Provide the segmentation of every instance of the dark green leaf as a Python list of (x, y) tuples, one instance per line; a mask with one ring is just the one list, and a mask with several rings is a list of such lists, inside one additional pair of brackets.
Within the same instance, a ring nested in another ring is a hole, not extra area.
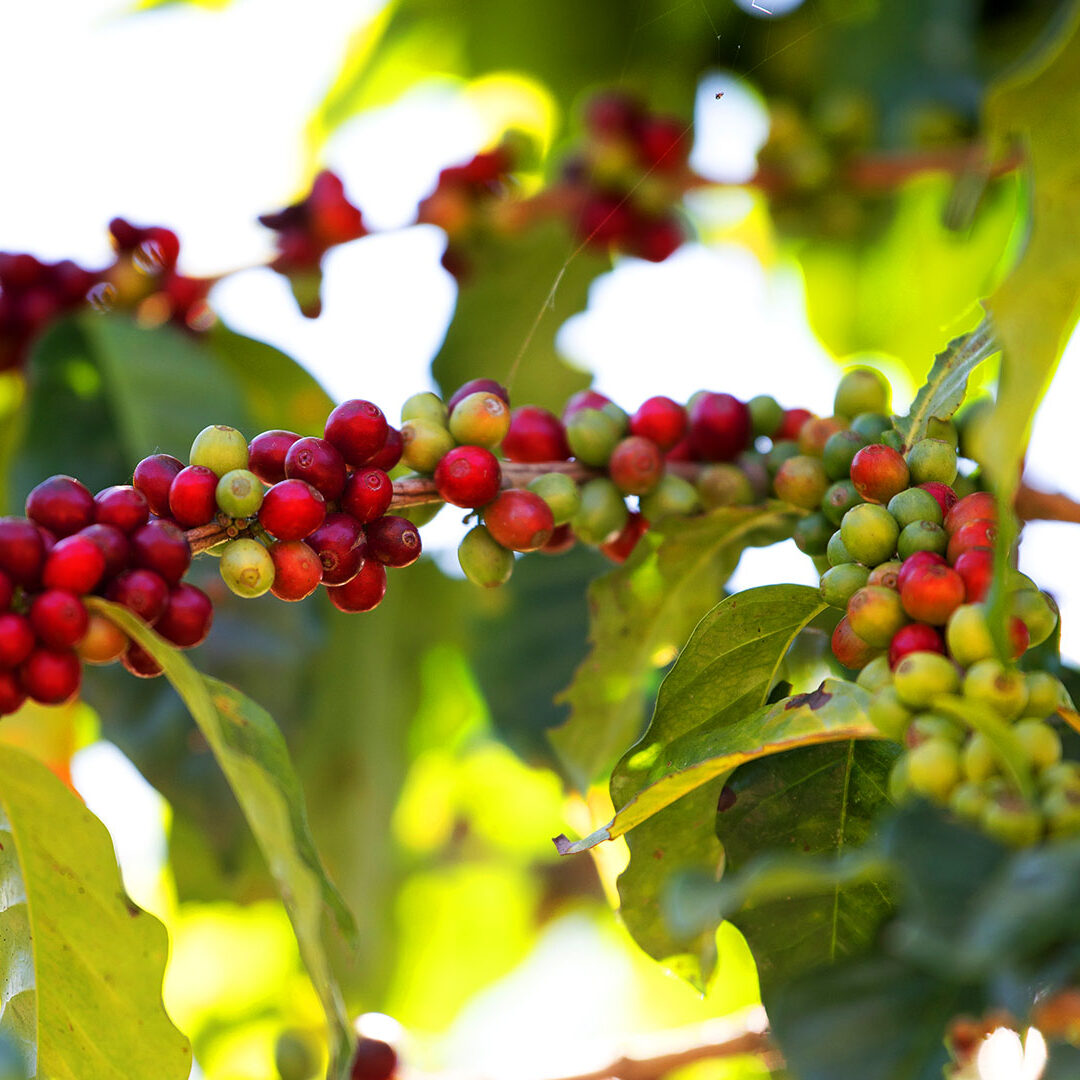
[(1049, 1047), (1049, 1060), (1041, 1080), (1073, 1080), (1080, 1075), (1080, 1048), (1065, 1043), (1051, 1043)]

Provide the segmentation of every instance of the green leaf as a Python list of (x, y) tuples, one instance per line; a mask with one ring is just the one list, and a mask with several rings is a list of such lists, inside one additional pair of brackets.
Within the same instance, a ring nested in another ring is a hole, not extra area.
[(344, 1075), (349, 1060), (350, 1030), (341, 994), (328, 963), (321, 940), (321, 923), (324, 906), (333, 914), (340, 929), (347, 935), (354, 932), (352, 917), (322, 866), (308, 827), (302, 789), (294, 771), (284, 740), (269, 714), (227, 684), (201, 675), (181, 653), (164, 642), (126, 608), (97, 598), (89, 598), (87, 605), (110, 619), (157, 660), (194, 719), (222, 768), (266, 859), (296, 933), (301, 956), (322, 1003), (329, 1024), (332, 1065), (331, 1076)]
[(164, 926), (126, 897), (108, 831), (73, 792), (36, 759), (11, 746), (0, 744), (0, 970), (0, 1031), (20, 1045), (34, 1076), (57, 1080), (144, 1080), (149, 1076), (184, 1080), (192, 1065), (190, 1045), (167, 1017), (160, 995), (169, 944)]
[(590, 651), (562, 698), (571, 706), (571, 717), (549, 737), (569, 776), (582, 788), (603, 774), (641, 731), (645, 693), (657, 669), (671, 661), (704, 614), (722, 597), (723, 587), (745, 547), (770, 545), (791, 535), (799, 514), (781, 503), (759, 507), (727, 507), (699, 517), (663, 522), (645, 534), (627, 563), (594, 582), (589, 588)]
[(1042, 1076), (1042, 1080), (1071, 1080), (1080, 1075), (1080, 1048), (1064, 1043), (1051, 1043), (1049, 1047), (1049, 1060), (1045, 1071)]
[(929, 420), (934, 419), (949, 420), (964, 400), (969, 376), (974, 368), (998, 349), (989, 325), (985, 320), (976, 330), (955, 339), (936, 357), (926, 382), (919, 390), (906, 417), (896, 419), (896, 426), (907, 448), (925, 437)]
[(1077, 183), (1075, 145), (1076, 119), (1080, 112), (1080, 3), (1068, 5), (1057, 36), (989, 90), (984, 105), (984, 126), (998, 157), (1019, 148), (1024, 152), (1030, 185), (1030, 232), (1021, 259), (986, 303), (1003, 354), (1000, 386), (995, 405), (984, 427), (979, 456), (1003, 505), (1010, 505), (1019, 480), (1021, 462), (1036, 407), (1045, 392), (1080, 313), (1080, 187)]

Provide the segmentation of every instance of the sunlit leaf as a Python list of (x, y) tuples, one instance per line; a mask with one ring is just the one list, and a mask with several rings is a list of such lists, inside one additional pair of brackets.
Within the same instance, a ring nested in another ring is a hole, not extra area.
[(183, 1080), (191, 1070), (190, 1046), (166, 1015), (160, 995), (169, 941), (161, 924), (126, 897), (107, 830), (70, 789), (33, 757), (10, 746), (0, 745), (0, 971), (0, 1031), (20, 1044), (34, 1076), (54, 1080), (143, 1080), (150, 1076)]

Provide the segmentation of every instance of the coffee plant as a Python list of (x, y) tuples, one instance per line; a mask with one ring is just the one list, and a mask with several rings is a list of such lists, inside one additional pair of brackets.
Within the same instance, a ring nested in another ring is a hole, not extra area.
[[(893, 345), (903, 360), (845, 362), (823, 416), (769, 384), (747, 400), (726, 389), (722, 363), (687, 400), (666, 386), (659, 356), (646, 401), (616, 401), (559, 358), (554, 333), (614, 257), (664, 263), (695, 237), (694, 200), (721, 188), (694, 165), (687, 101), (712, 61), (685, 6), (643, 5), (634, 28), (611, 2), (596, 7), (604, 46), (581, 58), (485, 2), (462, 14), (477, 76), (488, 52), (542, 80), (579, 121), (554, 151), (519, 129), (440, 173), (413, 220), (446, 233), (442, 264), (459, 287), (457, 310), (432, 368), (436, 385), (397, 402), (370, 402), (358, 364), (353, 398), (335, 403), (290, 356), (228, 328), (213, 311), (212, 279), (183, 275), (176, 231), (112, 219), (113, 262), (99, 269), (0, 252), (0, 495), (0, 987), (0, 1080), (181, 1080), (214, 1034), (182, 1035), (162, 1004), (169, 939), (164, 925), (127, 896), (107, 830), (79, 798), (69, 770), (79, 709), (89, 711), (173, 807), (169, 859), (181, 899), (247, 903), (275, 896), (287, 914), (315, 1005), (302, 1019), (273, 1013), (278, 1079), (388, 1080), (409, 1066), (400, 1050), (351, 1019), (387, 998), (394, 968), (390, 900), (403, 875), (387, 839), (401, 810), (413, 721), (452, 743), (453, 714), (484, 698), (501, 739), (577, 794), (579, 837), (557, 836), (548, 866), (570, 896), (589, 892), (573, 875), (617, 841), (630, 855), (617, 881), (620, 920), (641, 950), (703, 992), (725, 979), (739, 933), (752, 954), (769, 1026), (680, 1058), (614, 1062), (609, 1074), (660, 1077), (692, 1059), (751, 1055), (745, 1075), (812, 1080), (977, 1080), (990, 1038), (1003, 1028), (1046, 1043), (1046, 1080), (1080, 1077), (1080, 680), (1061, 656), (1058, 603), (1017, 562), (1027, 520), (1080, 521), (1074, 501), (1038, 490), (1023, 473), (1031, 427), (1080, 311), (1080, 207), (1074, 149), (1080, 114), (1080, 7), (1065, 5), (1021, 65), (950, 98), (929, 65), (909, 73), (927, 92), (836, 74), (841, 56), (887, 57), (905, 32), (929, 31), (933, 5), (833, 17), (799, 8), (774, 46), (752, 20), (709, 14), (708, 47), (730, 32), (766, 96), (772, 126), (746, 185), (802, 264), (814, 326), (826, 342), (864, 343), (814, 292), (831, 272), (851, 284), (852, 321), (866, 314), (858, 287), (877, 249), (910, 230), (919, 185), (931, 184), (949, 253), (940, 295), (913, 307), (897, 282), (874, 278), (910, 327), (884, 320), (873, 343)], [(269, 269), (285, 278), (303, 316), (319, 319), (328, 253), (374, 233), (337, 173), (322, 168), (301, 198), (258, 219), (274, 236)], [(384, 13), (380, 47), (350, 58), (312, 125), (328, 132), (369, 95), (441, 23), (424, 3), (402, 2)], [(820, 582), (728, 588), (743, 553), (792, 540)], [(1030, 38), (1047, 5), (962, 5), (995, 67), (1004, 29)], [(425, 526), (437, 514), (460, 517), (457, 581), (423, 556)], [(639, 29), (653, 27), (678, 65), (634, 47)], [(907, 364), (920, 388), (898, 408), (890, 376)], [(545, 17), (592, 19), (564, 0), (548, 0)], [(479, 842), (466, 821), (439, 852)]]

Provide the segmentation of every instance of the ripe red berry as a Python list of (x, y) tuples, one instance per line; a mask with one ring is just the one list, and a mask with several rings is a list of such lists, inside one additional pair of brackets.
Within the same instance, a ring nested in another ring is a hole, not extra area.
[(694, 403), (690, 415), (690, 442), (695, 451), (704, 461), (731, 461), (750, 445), (752, 431), (750, 414), (746, 405), (727, 393), (706, 393), (700, 395)]
[(0, 715), (7, 715), (15, 712), (23, 705), (26, 699), (26, 693), (21, 684), (16, 671), (3, 669), (0, 673)]
[(515, 489), (509, 489), (501, 493), (484, 511), (484, 523), (495, 540), (504, 547), (523, 552), (536, 550), (544, 546), (550, 538), (554, 527), (554, 519), (550, 507), (540, 496), (530, 491)]
[(996, 521), (988, 519), (975, 519), (962, 525), (951, 534), (946, 553), (949, 563), (954, 565), (966, 551), (982, 547), (993, 548), (997, 534)]
[(274, 580), (270, 591), (276, 598), (290, 602), (297, 602), (312, 594), (323, 579), (323, 565), (318, 554), (304, 540), (272, 542), (267, 548), (274, 565)]
[(466, 381), (447, 401), (447, 412), (452, 413), (457, 404), (465, 398), (474, 393), (484, 392), (493, 394), (500, 398), (506, 405), (510, 404), (509, 394), (505, 387), (490, 378), (477, 378)]
[(931, 494), (939, 504), (944, 518), (958, 501), (958, 497), (953, 488), (943, 482), (929, 481), (919, 485), (919, 487)]
[(992, 582), (994, 558), (992, 549), (988, 547), (974, 547), (962, 552), (955, 561), (954, 568), (965, 583), (965, 603), (976, 603), (985, 599), (989, 593)]
[(393, 497), (393, 484), (384, 470), (368, 466), (349, 475), (341, 498), (341, 507), (363, 525), (383, 515), (389, 507)]
[(601, 544), (599, 550), (613, 562), (621, 564), (630, 556), (640, 539), (649, 528), (649, 523), (640, 512), (635, 511), (630, 513), (626, 523), (616, 537)]
[(619, 441), (611, 454), (608, 463), (609, 476), (622, 493), (640, 495), (646, 494), (658, 484), (663, 474), (664, 460), (657, 445), (645, 437), (633, 435)]
[(285, 458), (286, 478), (303, 480), (320, 492), (328, 500), (337, 500), (343, 492), (347, 473), (344, 459), (336, 447), (326, 440), (308, 436), (299, 440), (290, 447)]
[(386, 571), (384, 565), (376, 559), (368, 557), (359, 571), (346, 585), (326, 588), (327, 593), (334, 606), (346, 613), (359, 613), (373, 610), (383, 599), (386, 589)]
[(554, 414), (543, 408), (526, 405), (513, 410), (511, 414), (510, 427), (502, 442), (502, 449), (508, 460), (526, 463), (566, 460), (571, 456), (564, 425)]
[(133, 562), (135, 566), (155, 571), (171, 586), (178, 584), (190, 565), (191, 557), (190, 546), (183, 532), (171, 523), (155, 519), (138, 530), (131, 537)]
[(377, 406), (368, 401), (354, 399), (343, 402), (330, 413), (325, 426), (325, 439), (334, 445), (348, 464), (357, 467), (366, 464), (382, 449), (387, 437), (388, 425), (385, 416)]
[(577, 413), (585, 409), (594, 409), (602, 411), (604, 406), (613, 404), (610, 398), (591, 389), (586, 389), (571, 395), (563, 409), (562, 420), (564, 425)]
[(122, 664), (129, 673), (140, 678), (153, 678), (161, 675), (163, 670), (159, 663), (137, 643), (131, 642), (121, 657)]
[(657, 116), (644, 117), (637, 132), (637, 148), (643, 167), (668, 171), (677, 169), (685, 160), (687, 151), (687, 136), (688, 126), (671, 117)]
[(276, 484), (267, 491), (258, 514), (259, 521), (264, 528), (279, 540), (302, 540), (322, 524), (326, 514), (325, 499), (319, 491), (303, 480), (288, 479)]
[(128, 535), (148, 522), (150, 507), (144, 494), (132, 485), (117, 485), (102, 490), (94, 498), (96, 523), (112, 525)]
[(908, 578), (920, 568), (931, 565), (947, 566), (946, 560), (939, 553), (928, 551), (917, 551), (908, 557), (903, 563), (897, 576), (896, 589), (901, 589)]
[(169, 516), (169, 491), (173, 478), (184, 467), (182, 462), (170, 455), (156, 454), (147, 457), (140, 461), (135, 468), (133, 476), (133, 486), (144, 495), (152, 513), (159, 516)]
[(951, 536), (966, 524), (978, 520), (997, 521), (997, 509), (995, 497), (988, 492), (974, 492), (958, 501), (945, 516), (944, 527)]
[(459, 507), (472, 508), (484, 506), (497, 496), (501, 483), (501, 470), (498, 460), (492, 452), (482, 447), (468, 445), (454, 448), (442, 457), (435, 469), (434, 478), (438, 493), (443, 500)]
[(629, 247), (632, 254), (652, 262), (663, 262), (682, 245), (686, 238), (686, 234), (677, 217), (670, 215), (642, 217), (638, 215), (635, 220)]
[[(65, 538), (57, 542), (46, 558), (43, 569), (42, 582), (47, 589), (66, 589), (79, 594), (89, 593), (98, 583), (106, 571), (106, 561), (104, 553), (96, 543), (83, 532)], [(126, 544), (126, 539), (120, 534), (122, 541)]]
[(964, 602), (965, 589), (963, 580), (957, 572), (950, 567), (932, 564), (916, 570), (907, 578), (899, 592), (904, 611), (915, 620), (933, 625), (944, 625), (954, 610)]
[(399, 568), (411, 565), (419, 558), (422, 548), (420, 535), (415, 525), (407, 519), (393, 515), (386, 515), (369, 524), (366, 528), (366, 532), (369, 554), (385, 565)]
[(31, 652), (36, 642), (36, 636), (28, 618), (20, 614), (8, 612), (0, 615), (0, 667), (14, 667), (21, 663)]
[(872, 647), (852, 631), (847, 614), (839, 622), (834, 630), (831, 640), (832, 651), (842, 665), (853, 670), (861, 669), (881, 651)]
[(868, 501), (886, 503), (896, 494), (908, 487), (909, 471), (904, 457), (891, 447), (881, 444), (871, 444), (860, 449), (853, 458), (850, 471), (851, 480), (859, 494)]
[(629, 429), (632, 435), (645, 437), (651, 440), (663, 451), (669, 451), (684, 438), (688, 425), (688, 417), (685, 409), (671, 398), (663, 396), (654, 396), (644, 402), (630, 418)]
[(54, 533), (59, 538), (77, 532), (94, 521), (95, 506), (93, 496), (85, 486), (71, 476), (58, 475), (49, 478), (32, 489), (26, 500), (26, 514), (30, 519)]
[(588, 130), (592, 135), (633, 137), (642, 116), (641, 104), (633, 97), (620, 91), (611, 90), (595, 94), (591, 97), (586, 106), (584, 120)]
[(136, 569), (122, 572), (110, 582), (106, 590), (107, 599), (123, 605), (149, 624), (153, 625), (165, 611), (169, 597), (169, 587), (159, 573), (146, 569)]
[(388, 472), (396, 466), (401, 458), (404, 445), (400, 430), (388, 425), (386, 439), (382, 448), (367, 462), (370, 467), (378, 468)]
[(945, 655), (945, 645), (941, 634), (935, 627), (917, 622), (906, 625), (896, 632), (891, 641), (888, 654), (890, 669), (894, 669), (903, 657), (913, 652), (935, 652)]
[(14, 597), (14, 583), (9, 575), (3, 571), (0, 571), (0, 611), (5, 611), (9, 609)]
[(181, 527), (190, 528), (208, 524), (217, 514), (216, 490), (219, 478), (210, 468), (198, 465), (189, 465), (181, 470), (173, 479), (169, 493), (169, 505), (170, 515)]
[(278, 429), (274, 429), (259, 434), (248, 444), (249, 462), (248, 468), (266, 484), (275, 484), (285, 479), (285, 457), (290, 447), (302, 437), (298, 433)]
[(802, 428), (807, 421), (815, 418), (815, 414), (804, 408), (785, 409), (783, 420), (779, 428), (772, 437), (772, 442), (787, 441), (796, 441)]
[(362, 1036), (358, 1040), (350, 1070), (349, 1080), (389, 1080), (397, 1067), (397, 1054), (389, 1044), (380, 1040)]
[(567, 523), (555, 527), (549, 539), (540, 550), (545, 555), (560, 555), (572, 549), (577, 542), (577, 538), (572, 529), (571, 525)]
[(319, 558), (323, 568), (322, 583), (329, 585), (341, 585), (350, 580), (359, 570), (364, 560), (364, 531), (359, 522), (348, 513), (335, 512), (327, 515), (322, 525), (308, 536), (306, 542)]
[(1023, 655), (1028, 649), (1030, 642), (1030, 633), (1025, 623), (1017, 616), (1010, 616), (1008, 623), (1008, 632), (1012, 649), (1012, 655), (1014, 659)]
[(32, 522), (20, 518), (6, 517), (0, 519), (0, 568), (7, 573), (15, 584), (30, 587), (37, 585), (45, 557), (45, 547), (42, 535)]
[(77, 655), (71, 650), (55, 650), (39, 646), (33, 650), (19, 668), (19, 678), (24, 689), (30, 698), (42, 704), (59, 704), (68, 700), (76, 694), (81, 684), (81, 664)]
[(210, 632), (213, 616), (213, 605), (207, 594), (195, 586), (187, 583), (181, 583), (170, 591), (165, 609), (155, 624), (155, 630), (164, 638), (180, 648), (192, 648), (202, 643)]
[(132, 555), (132, 546), (129, 538), (116, 526), (100, 523), (89, 526), (75, 536), (89, 540), (99, 549), (105, 560), (104, 578), (109, 579), (130, 566)]
[(67, 589), (48, 589), (34, 597), (29, 609), (30, 623), (40, 641), (54, 649), (65, 649), (73, 646), (85, 635), (89, 621), (89, 616), (79, 597)]

